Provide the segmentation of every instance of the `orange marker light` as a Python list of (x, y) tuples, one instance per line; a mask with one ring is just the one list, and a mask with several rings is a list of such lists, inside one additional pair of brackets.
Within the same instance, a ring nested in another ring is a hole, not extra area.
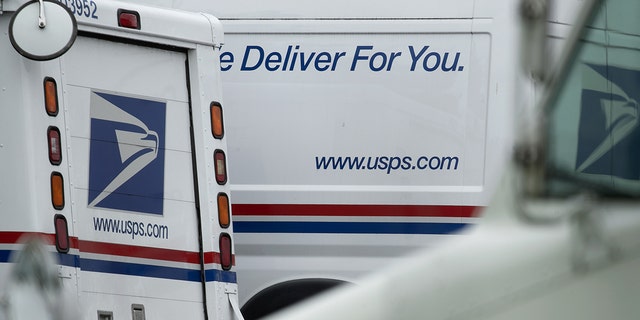
[(230, 224), (230, 219), (229, 200), (227, 194), (223, 193), (219, 193), (217, 197), (217, 203), (218, 211), (219, 223), (222, 228), (228, 228)]
[(65, 202), (64, 199), (63, 178), (61, 173), (57, 172), (52, 172), (51, 177), (51, 194), (52, 204), (54, 208), (61, 211), (64, 207)]
[(223, 139), (224, 133), (222, 107), (219, 102), (212, 102), (210, 106), (211, 121), (212, 133), (215, 139)]
[(49, 116), (56, 116), (58, 113), (57, 85), (54, 79), (50, 77), (46, 77), (44, 80), (44, 89), (45, 107), (46, 111)]

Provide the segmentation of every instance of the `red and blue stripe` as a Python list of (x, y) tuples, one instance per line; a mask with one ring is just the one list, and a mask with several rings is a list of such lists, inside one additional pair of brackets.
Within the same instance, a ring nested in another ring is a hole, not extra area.
[[(200, 266), (200, 252), (194, 252), (152, 247), (139, 246), (82, 240), (75, 237), (70, 237), (70, 253), (57, 253), (59, 264), (66, 266), (78, 268), (83, 271), (125, 275), (196, 282), (202, 282)], [(55, 234), (23, 232), (0, 232), (0, 263), (10, 262), (11, 256), (16, 250), (21, 238), (27, 235), (36, 235), (45, 240), (47, 244), (53, 245), (55, 240)], [(214, 268), (206, 268), (204, 273), (207, 282), (217, 281), (218, 282), (237, 283), (236, 272), (226, 271)], [(203, 256), (205, 266), (213, 264), (220, 265), (220, 254), (216, 252), (206, 252)], [(144, 263), (126, 260), (144, 259)]]
[[(233, 226), (236, 233), (326, 233), (349, 234), (434, 234), (439, 235), (456, 233), (473, 223), (471, 218), (475, 218), (480, 207), (476, 206), (416, 205), (317, 204), (233, 204), (231, 209), (235, 218)], [(385, 221), (371, 221), (381, 219)], [(397, 218), (392, 220), (387, 218)]]

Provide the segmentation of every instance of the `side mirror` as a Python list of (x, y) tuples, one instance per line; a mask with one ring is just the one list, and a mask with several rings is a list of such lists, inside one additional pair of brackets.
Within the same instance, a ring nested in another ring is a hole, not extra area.
[(9, 28), (9, 34), (10, 40), (14, 48), (23, 56), (33, 60), (42, 61), (54, 59), (62, 55), (71, 47), (75, 40), (77, 35), (77, 23), (75, 18), (69, 9), (65, 6), (53, 0), (32, 0), (19, 7), (13, 15), (10, 21)]

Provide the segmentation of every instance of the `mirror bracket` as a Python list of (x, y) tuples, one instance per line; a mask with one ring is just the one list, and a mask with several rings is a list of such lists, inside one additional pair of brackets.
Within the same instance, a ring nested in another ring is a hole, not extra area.
[(574, 271), (580, 273), (586, 272), (603, 266), (617, 259), (620, 255), (620, 250), (608, 240), (605, 236), (604, 224), (599, 220), (601, 212), (595, 212), (593, 208), (595, 201), (595, 197), (588, 194), (583, 194), (580, 198), (575, 210), (570, 216), (571, 236), (572, 245), (571, 248), (571, 265)]

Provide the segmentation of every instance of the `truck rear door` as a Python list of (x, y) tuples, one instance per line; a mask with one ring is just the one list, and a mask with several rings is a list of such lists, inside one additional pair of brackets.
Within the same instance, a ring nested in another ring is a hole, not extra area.
[[(75, 233), (78, 237), (79, 261), (81, 272), (77, 288), (85, 293), (104, 294), (117, 297), (124, 295), (150, 298), (149, 304), (161, 304), (163, 300), (175, 298), (175, 289), (184, 292), (184, 300), (202, 301), (202, 293), (198, 212), (196, 204), (190, 125), (190, 110), (187, 71), (187, 53), (169, 48), (122, 42), (116, 38), (104, 39), (81, 35), (62, 60), (67, 135), (71, 185), (71, 201)], [(194, 309), (202, 316), (202, 305)], [(179, 315), (191, 314), (181, 309)]]

